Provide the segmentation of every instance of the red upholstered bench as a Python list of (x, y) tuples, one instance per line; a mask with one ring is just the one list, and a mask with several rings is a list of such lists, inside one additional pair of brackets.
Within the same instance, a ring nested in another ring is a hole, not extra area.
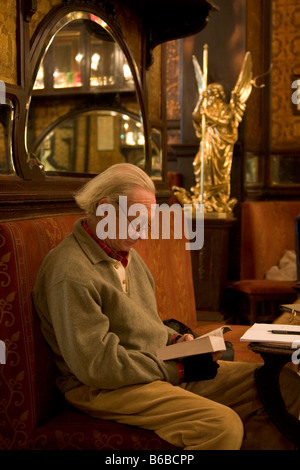
[[(41, 333), (38, 318), (32, 307), (31, 293), (40, 264), (48, 251), (54, 247), (71, 231), (78, 214), (69, 214), (10, 221), (0, 223), (0, 283), (1, 287), (0, 338), (6, 344), (6, 364), (0, 365), (0, 449), (58, 449), (161, 450), (175, 449), (150, 431), (89, 417), (67, 406), (55, 385), (56, 368), (52, 354)], [(149, 240), (141, 242), (137, 249), (148, 265), (156, 281), (158, 308), (162, 319), (175, 318), (188, 325), (199, 333), (196, 327), (196, 316), (190, 256), (190, 252), (185, 250), (185, 240)], [(236, 344), (237, 359), (252, 361), (259, 360), (258, 356), (248, 350), (246, 344), (239, 344), (239, 338), (245, 329), (237, 330), (228, 334), (227, 339)]]

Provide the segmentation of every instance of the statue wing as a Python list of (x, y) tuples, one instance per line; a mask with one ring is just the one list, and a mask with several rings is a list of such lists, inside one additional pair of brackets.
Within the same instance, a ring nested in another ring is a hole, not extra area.
[(251, 53), (247, 52), (245, 56), (243, 64), (236, 84), (234, 88), (231, 93), (230, 106), (235, 116), (235, 120), (237, 125), (242, 119), (244, 112), (246, 108), (246, 102), (251, 92), (253, 83), (252, 76), (252, 62)]
[(200, 66), (198, 62), (196, 57), (193, 54), (192, 59), (194, 67), (195, 74), (197, 86), (200, 98), (202, 95), (204, 84), (202, 71)]

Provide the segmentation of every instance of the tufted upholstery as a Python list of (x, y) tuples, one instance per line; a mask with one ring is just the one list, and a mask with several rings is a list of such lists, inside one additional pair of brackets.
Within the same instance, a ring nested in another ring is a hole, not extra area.
[(244, 202), (241, 206), (241, 258), (240, 280), (233, 284), (232, 289), (235, 293), (236, 302), (234, 308), (240, 316), (237, 321), (245, 319), (252, 323), (256, 321), (273, 321), (279, 313), (279, 305), (283, 303), (292, 303), (297, 297), (293, 287), (296, 281), (275, 281), (265, 279), (266, 272), (273, 266), (277, 265), (286, 250), (295, 250), (295, 217), (300, 214), (300, 201), (260, 201), (258, 202)]
[[(0, 338), (6, 344), (6, 364), (0, 365), (0, 449), (134, 449), (168, 450), (175, 449), (152, 432), (89, 417), (67, 406), (55, 386), (56, 370), (52, 355), (41, 333), (38, 318), (32, 308), (31, 293), (40, 264), (47, 252), (54, 247), (71, 231), (78, 214), (49, 216), (0, 223)], [(148, 265), (156, 282), (158, 306), (162, 319), (173, 318), (180, 320), (192, 328), (196, 328), (196, 317), (191, 268), (190, 253), (185, 250), (184, 240), (149, 240), (141, 242), (137, 249)], [(250, 350), (248, 354), (255, 356)]]

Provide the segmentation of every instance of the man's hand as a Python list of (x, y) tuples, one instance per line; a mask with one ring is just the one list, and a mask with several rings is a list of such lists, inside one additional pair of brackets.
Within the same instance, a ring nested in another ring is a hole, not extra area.
[(182, 342), (194, 340), (194, 338), (192, 334), (185, 334), (178, 338), (179, 339), (175, 342), (177, 343), (181, 343)]
[[(175, 342), (180, 343), (182, 342), (194, 340), (194, 338), (192, 334), (185, 334), (183, 335)], [(222, 357), (222, 352), (219, 351), (217, 352), (212, 353), (212, 357), (215, 362), (221, 359)]]
[(219, 351), (212, 353), (213, 362), (214, 361), (216, 362), (222, 358), (222, 352), (220, 351)]

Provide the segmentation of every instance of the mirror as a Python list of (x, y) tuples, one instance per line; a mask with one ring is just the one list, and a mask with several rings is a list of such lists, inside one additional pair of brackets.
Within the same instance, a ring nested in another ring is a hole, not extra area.
[(153, 179), (160, 180), (162, 179), (162, 160), (163, 162), (162, 155), (162, 133), (160, 129), (154, 128), (153, 127), (151, 134), (151, 144), (152, 154), (151, 175)]
[(271, 162), (271, 171), (272, 185), (300, 185), (299, 164), (299, 154), (284, 154), (282, 155), (272, 155)]
[(129, 162), (140, 166), (144, 166), (144, 135), (142, 125), (138, 117), (128, 113), (110, 109), (102, 110), (97, 109), (84, 112), (72, 113), (59, 123), (55, 122), (33, 151), (43, 165), (45, 171), (50, 172), (88, 173), (95, 174), (118, 162)]
[(126, 161), (145, 166), (145, 140), (141, 108), (136, 90), (136, 68), (126, 50), (122, 50), (113, 33), (106, 23), (92, 13), (80, 11), (68, 14), (58, 21), (45, 42), (44, 51), (35, 68), (31, 99), (28, 107), (26, 141), (27, 153), (36, 156), (44, 166), (44, 172), (67, 174), (79, 173), (88, 174), (99, 173), (112, 164)]
[(260, 168), (261, 160), (259, 156), (255, 154), (248, 152), (247, 152), (245, 156), (245, 180), (246, 184), (252, 185), (261, 183), (260, 178), (261, 180), (261, 173)]
[(4, 99), (5, 102), (0, 104), (0, 174), (7, 175), (15, 173), (12, 152), (12, 132), (13, 118), (14, 112), (13, 103), (8, 99)]

